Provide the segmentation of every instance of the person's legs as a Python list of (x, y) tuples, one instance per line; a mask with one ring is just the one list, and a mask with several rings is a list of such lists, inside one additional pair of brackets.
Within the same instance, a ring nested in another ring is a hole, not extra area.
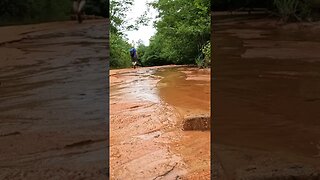
[(132, 69), (134, 66), (134, 59), (131, 55), (131, 57)]
[(136, 67), (136, 61), (135, 57), (133, 57), (131, 56), (132, 67), (135, 69)]
[(79, 0), (78, 3), (78, 10), (77, 8), (78, 14), (77, 12), (78, 18), (78, 22), (81, 23), (82, 23), (83, 19), (82, 18), (82, 11), (86, 1), (84, 0)]
[(133, 58), (134, 70), (136, 68), (137, 62), (137, 58), (135, 57)]
[(78, 1), (74, 0), (73, 3), (73, 8), (74, 14), (77, 14), (78, 12)]
[(78, 0), (73, 0), (73, 9), (76, 20), (78, 20), (79, 24), (81, 20), (79, 16), (79, 5), (80, 1)]
[(79, 1), (78, 12), (82, 12), (84, 6), (86, 2), (86, 0), (81, 0)]
[(135, 61), (133, 62), (134, 66), (134, 70), (136, 67), (136, 63), (138, 62)]

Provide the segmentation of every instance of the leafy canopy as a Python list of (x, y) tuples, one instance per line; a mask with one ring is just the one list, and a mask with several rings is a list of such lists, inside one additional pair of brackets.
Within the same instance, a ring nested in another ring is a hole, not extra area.
[(154, 8), (158, 10), (159, 14), (154, 24), (155, 28), (157, 29), (157, 33), (150, 40), (150, 44), (142, 58), (143, 62), (148, 65), (159, 65), (172, 63), (177, 64), (195, 64), (195, 58), (201, 53), (201, 49), (206, 42), (210, 39), (210, 0), (159, 0), (149, 4)]

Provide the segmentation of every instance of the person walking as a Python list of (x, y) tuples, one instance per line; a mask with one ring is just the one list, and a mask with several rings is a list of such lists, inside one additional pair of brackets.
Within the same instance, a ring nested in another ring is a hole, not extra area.
[(82, 23), (83, 19), (82, 15), (83, 13), (83, 8), (86, 2), (86, 0), (73, 0), (73, 9), (77, 19), (79, 23)]
[(136, 66), (138, 58), (136, 49), (133, 47), (130, 49), (130, 54), (132, 62), (132, 65), (135, 70)]

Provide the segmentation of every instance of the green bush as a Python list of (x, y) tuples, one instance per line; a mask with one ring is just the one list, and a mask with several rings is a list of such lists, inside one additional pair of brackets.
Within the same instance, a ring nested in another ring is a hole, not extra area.
[(87, 0), (87, 1), (84, 11), (85, 9), (85, 13), (89, 15), (93, 15), (105, 17), (109, 17), (109, 0)]
[[(68, 20), (70, 19), (70, 15), (73, 13), (72, 8), (72, 1), (68, 0), (0, 0), (0, 25), (21, 24), (34, 23), (51, 21)], [(85, 10), (86, 14), (108, 17), (109, 7), (109, 0), (88, 0), (85, 6)]]
[(209, 40), (201, 49), (201, 53), (200, 54), (195, 60), (196, 65), (200, 68), (210, 67), (211, 63), (211, 44)]
[(13, 24), (19, 24), (32, 23), (50, 21), (61, 20), (65, 20), (70, 18), (71, 9), (72, 5), (72, 2), (67, 0), (45, 0), (47, 1), (41, 0), (0, 0), (0, 25)]
[(206, 42), (210, 39), (210, 0), (196, 0), (192, 1), (186, 0), (178, 0), (174, 1), (170, 0), (161, 0), (153, 3), (153, 7), (159, 11), (159, 17), (155, 24), (157, 31), (157, 33), (151, 38), (150, 43), (142, 60), (147, 65), (183, 64), (194, 64), (198, 54), (201, 53), (201, 49)]
[(209, 67), (211, 64), (211, 44), (209, 40), (206, 45), (202, 48), (202, 53), (204, 54), (204, 58), (203, 62), (204, 60), (204, 65), (205, 67)]
[(196, 62), (197, 67), (202, 68), (206, 67), (205, 66), (204, 61), (202, 54), (200, 55), (195, 59), (195, 64)]
[(269, 8), (267, 9), (272, 8), (272, 0), (215, 0), (211, 1), (211, 10), (214, 11), (221, 11), (234, 10), (242, 8)]
[(110, 36), (110, 68), (123, 68), (130, 67), (131, 65), (131, 58), (129, 54), (129, 50), (131, 47), (131, 45), (121, 36), (117, 34), (111, 33)]
[(285, 22), (292, 20), (299, 20), (299, 21), (307, 19), (311, 16), (311, 6), (309, 2), (300, 0), (274, 0), (274, 4), (280, 17), (281, 17), (281, 20)]

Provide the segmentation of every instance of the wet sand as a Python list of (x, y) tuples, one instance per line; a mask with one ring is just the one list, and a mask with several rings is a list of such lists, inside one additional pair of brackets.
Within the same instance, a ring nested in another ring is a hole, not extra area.
[(213, 26), (214, 34), (213, 81), (214, 87), (212, 91), (214, 112), (213, 127), (214, 136), (213, 143), (214, 151), (222, 168), (221, 179), (288, 179), (292, 178), (303, 179), (320, 178), (320, 125), (319, 121), (320, 91), (320, 38), (317, 33), (320, 23), (289, 24), (285, 25), (261, 15), (262, 16), (215, 16)]
[[(167, 67), (159, 67), (117, 70), (111, 70), (110, 75), (110, 119), (110, 171), (111, 179), (210, 179), (210, 132), (208, 128), (204, 130), (196, 129), (192, 131), (188, 130), (184, 130), (185, 119), (199, 117), (208, 117), (210, 106), (210, 91), (209, 86), (210, 82), (210, 72), (200, 72), (194, 68), (190, 68), (166, 66)], [(190, 93), (195, 94), (199, 90), (198, 95), (191, 98)], [(193, 83), (198, 83), (198, 85), (188, 86)], [(189, 107), (192, 103), (193, 107)]]
[(91, 20), (79, 25), (76, 21), (58, 22), (18, 26), (0, 27), (0, 52), (1, 56), (0, 71), (0, 179), (107, 179), (107, 136), (108, 122), (106, 121), (107, 109), (107, 98), (106, 63), (108, 58), (106, 30), (107, 26), (107, 20)]

